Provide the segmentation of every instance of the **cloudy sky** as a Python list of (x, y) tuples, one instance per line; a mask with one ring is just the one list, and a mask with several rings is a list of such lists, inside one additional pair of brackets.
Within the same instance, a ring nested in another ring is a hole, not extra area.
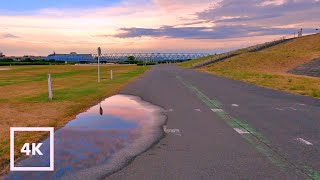
[(306, 33), (316, 33), (315, 29), (320, 27), (320, 0), (139, 0), (133, 1), (109, 0), (11, 0), (1, 2), (0, 9), (0, 51), (8, 55), (46, 55), (55, 51), (59, 53), (67, 53), (71, 51), (86, 53), (94, 53), (97, 47), (101, 46), (104, 52), (207, 52), (212, 53), (247, 46), (261, 42), (270, 41), (284, 36), (289, 37), (300, 28), (304, 29)]

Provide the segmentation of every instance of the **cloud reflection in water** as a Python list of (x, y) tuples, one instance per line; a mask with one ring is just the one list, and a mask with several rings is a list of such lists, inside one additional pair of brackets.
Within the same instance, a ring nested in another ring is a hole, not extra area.
[[(100, 116), (100, 105), (97, 105), (78, 115), (75, 119), (71, 121), (62, 128), (55, 132), (55, 172), (11, 172), (5, 179), (47, 179), (60, 178), (65, 175), (85, 169), (90, 168), (103, 164), (107, 164), (109, 159), (116, 153), (125, 148), (131, 145), (138, 139), (150, 132), (154, 125), (154, 113), (156, 110), (153, 106), (148, 106), (131, 96), (118, 95), (108, 98), (100, 103), (104, 113)], [(45, 167), (49, 166), (49, 140), (46, 139), (40, 149), (44, 155), (42, 156), (34, 156), (16, 163), (15, 166), (26, 167)]]

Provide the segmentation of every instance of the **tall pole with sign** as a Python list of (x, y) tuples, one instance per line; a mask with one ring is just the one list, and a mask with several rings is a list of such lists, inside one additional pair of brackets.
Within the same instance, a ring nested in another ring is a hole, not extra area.
[(100, 83), (100, 59), (101, 53), (101, 49), (102, 48), (98, 47), (98, 83)]

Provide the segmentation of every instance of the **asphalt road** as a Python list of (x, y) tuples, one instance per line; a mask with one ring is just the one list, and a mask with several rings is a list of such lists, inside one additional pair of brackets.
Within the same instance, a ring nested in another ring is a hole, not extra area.
[(320, 100), (315, 99), (260, 87), (253, 85), (191, 70), (181, 69), (172, 65), (157, 65), (138, 80), (126, 87), (121, 93), (139, 96), (144, 100), (162, 107), (168, 111), (164, 112), (168, 116), (166, 136), (150, 149), (137, 157), (129, 164), (121, 170), (107, 177), (107, 179), (316, 179), (320, 178)]

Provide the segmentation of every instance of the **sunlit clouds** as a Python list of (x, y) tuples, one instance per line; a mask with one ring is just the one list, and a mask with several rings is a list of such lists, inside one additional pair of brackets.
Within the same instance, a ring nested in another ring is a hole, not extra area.
[(308, 1), (292, 0), (271, 0), (267, 1), (257, 0), (245, 0), (240, 2), (235, 0), (200, 1), (190, 0), (183, 1), (165, 0), (140, 0), (136, 1), (121, 1), (103, 5), (86, 7), (85, 5), (70, 7), (59, 6), (55, 7), (51, 4), (47, 7), (36, 8), (25, 12), (11, 10), (0, 9), (0, 50), (9, 55), (23, 55), (27, 54), (40, 55), (46, 55), (54, 51), (64, 53), (72, 51), (91, 53), (95, 52), (96, 47), (101, 46), (104, 51), (115, 52), (206, 52), (212, 53), (271, 40), (284, 36), (291, 36), (300, 28), (304, 28), (306, 33), (313, 33), (314, 29), (318, 28), (320, 20), (319, 11), (319, 1), (312, 0)]

